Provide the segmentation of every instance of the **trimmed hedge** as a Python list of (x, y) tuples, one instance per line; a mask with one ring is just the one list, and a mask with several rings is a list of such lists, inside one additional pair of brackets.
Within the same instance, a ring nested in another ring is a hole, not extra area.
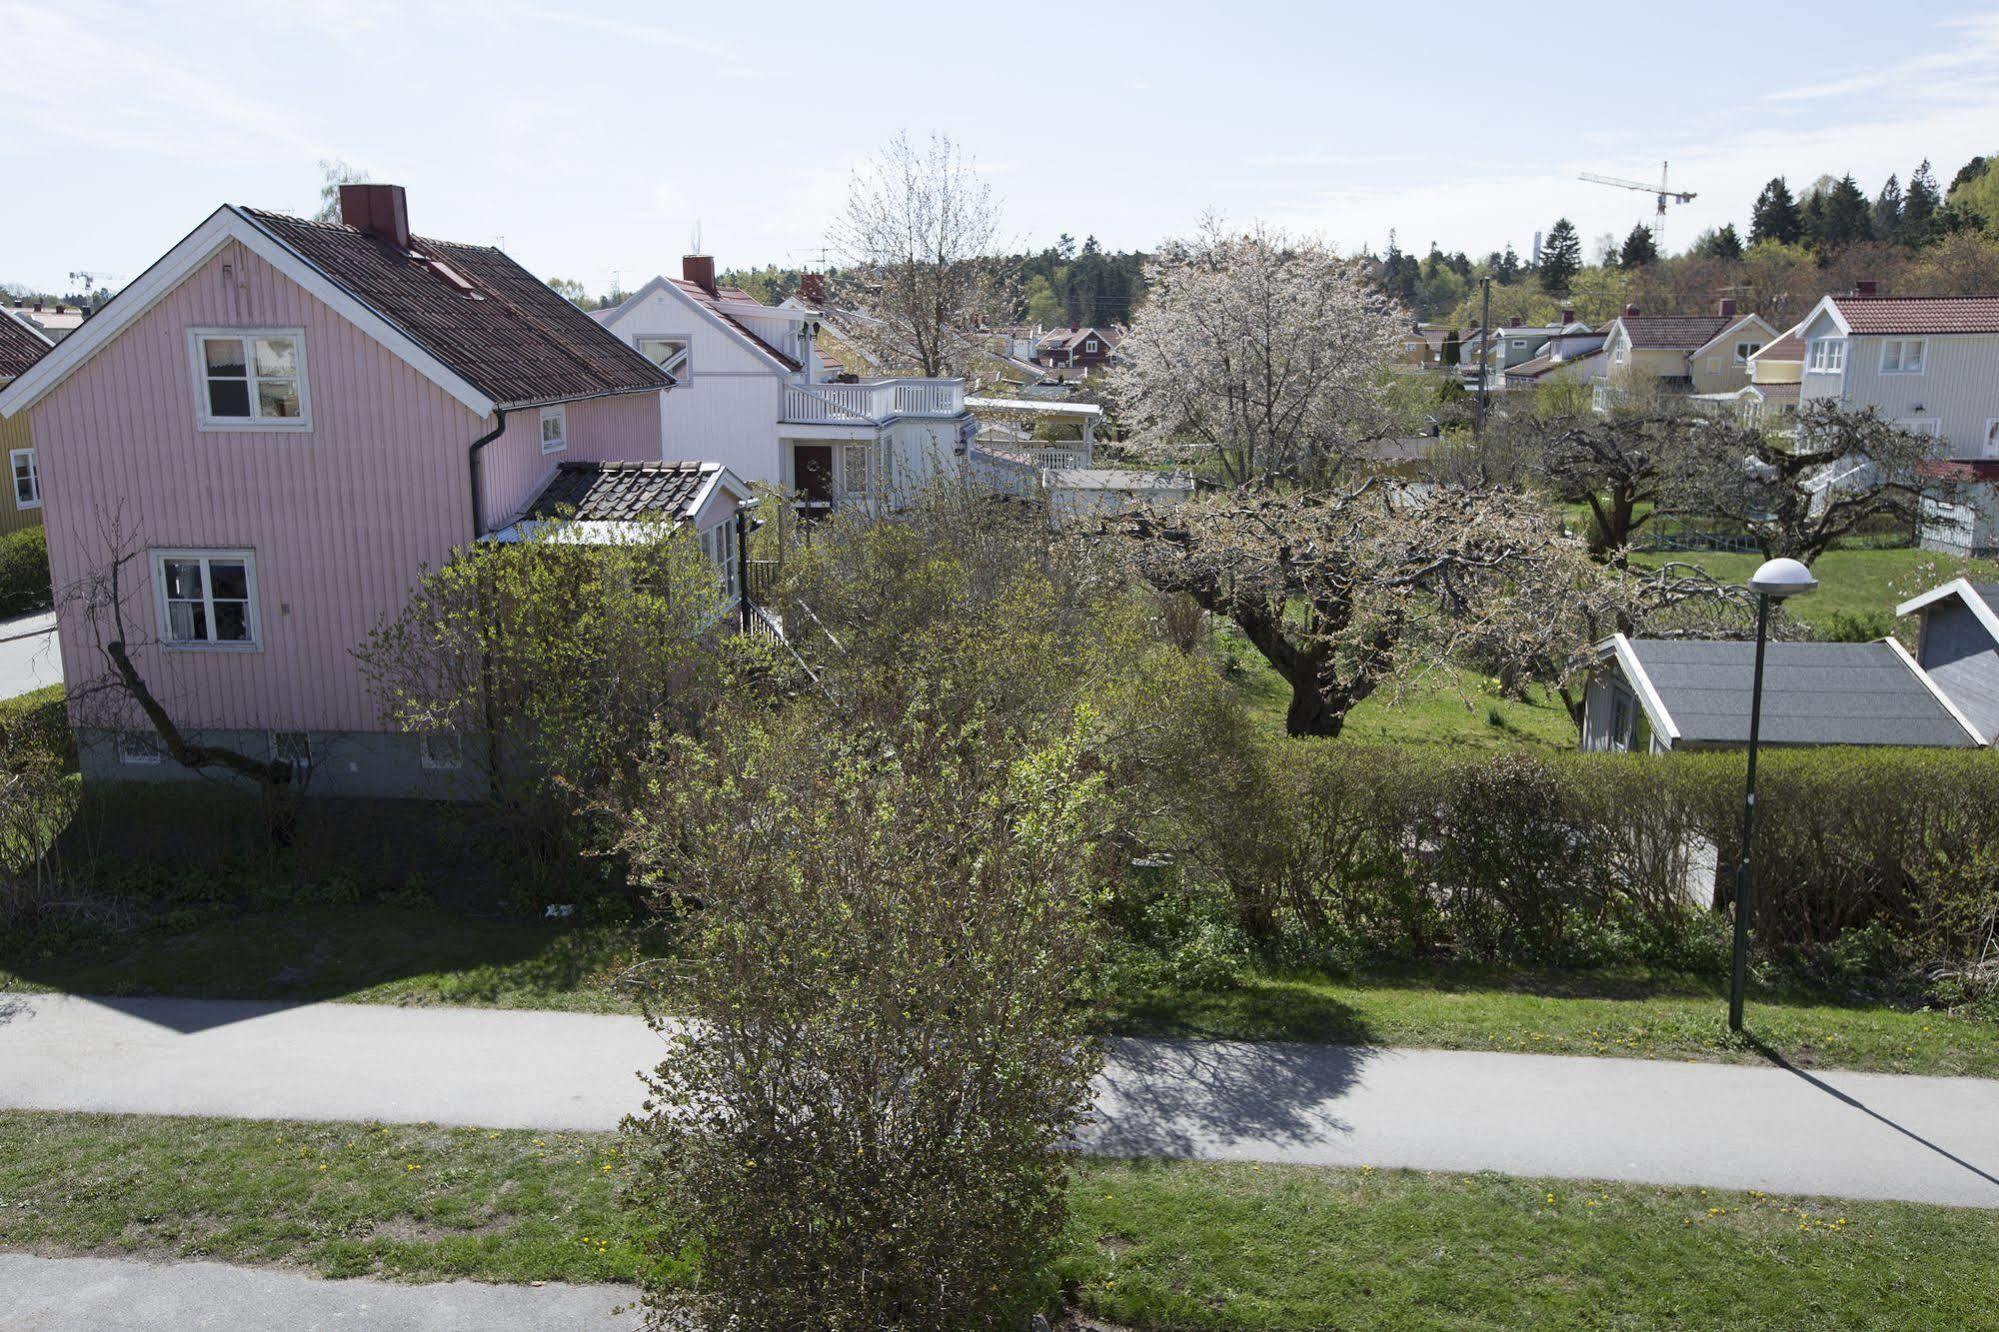
[[(1708, 917), (1731, 900), (1742, 804), (1743, 755), (1723, 752), (1659, 756), (1455, 752), (1445, 749), (1251, 740), (1209, 754), (1196, 779), (1156, 791), (1196, 876), (1226, 890), (1242, 929), (1269, 944), (1351, 954), (1519, 959), (1564, 964), (1637, 954), (1690, 966), (1712, 965), (1716, 934)], [(1754, 919), (1761, 948), (1818, 956), (1858, 930), (1890, 937), (1900, 960), (1969, 967), (1991, 946), (1999, 911), (1999, 757), (1982, 751), (1834, 750), (1766, 752), (1760, 775)]]
[(44, 528), (35, 526), (0, 536), (0, 620), (50, 609), (52, 603), (51, 580)]

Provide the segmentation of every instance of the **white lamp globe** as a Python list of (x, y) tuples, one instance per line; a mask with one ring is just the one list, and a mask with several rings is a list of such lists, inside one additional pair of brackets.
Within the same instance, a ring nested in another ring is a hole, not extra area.
[(1811, 592), (1818, 586), (1818, 581), (1802, 562), (1788, 558), (1778, 558), (1764, 562), (1749, 579), (1748, 586), (1752, 592), (1778, 599)]

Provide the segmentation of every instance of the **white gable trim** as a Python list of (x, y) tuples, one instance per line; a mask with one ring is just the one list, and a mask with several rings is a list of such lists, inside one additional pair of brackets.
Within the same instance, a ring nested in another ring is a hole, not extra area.
[(489, 416), (497, 405), (367, 305), (234, 207), (225, 204), (123, 290), (97, 315), (89, 319), (4, 390), (0, 390), (0, 416), (10, 417), (36, 403), (195, 273), (231, 240), (265, 261), (481, 418)]
[(1691, 361), (1712, 347), (1738, 333), (1744, 325), (1753, 323), (1762, 329), (1766, 336), (1766, 346), (1778, 340), (1779, 336), (1774, 328), (1758, 315), (1753, 313), (1742, 317), (1721, 330), (1711, 339), (1688, 354)]
[(1822, 297), (1819, 301), (1798, 324), (1797, 330), (1800, 337), (1804, 339), (1805, 331), (1822, 312), (1829, 314), (1842, 336), (1851, 336), (1852, 331), (1851, 326), (1838, 307), (1836, 298), (1829, 295)]
[(1977, 746), (1984, 747), (1989, 743), (1988, 738), (1983, 736), (1899, 641), (1891, 636), (1883, 639), (1897, 656), (1972, 739)]
[(1952, 596), (1959, 597), (1994, 640), (1999, 644), (1999, 612), (1990, 606), (1967, 579), (1958, 578), (1900, 604), (1895, 608), (1898, 616), (1906, 615)]
[(1628, 637), (1621, 632), (1598, 644), (1599, 655), (1614, 656), (1627, 679), (1631, 683), (1657, 734), (1665, 736), (1669, 741), (1677, 742), (1681, 734), (1669, 711), (1639, 659)]
[(688, 520), (696, 532), (705, 530), (708, 525), (704, 520), (708, 509), (717, 496), (725, 494), (734, 497), (739, 507), (753, 497), (750, 487), (726, 467), (716, 466), (687, 508)]
[[(663, 276), (656, 276), (603, 322), (615, 332), (620, 319), (656, 292), (668, 293), (710, 325), (737, 342), (771, 367), (773, 374), (788, 375), (794, 372), (773, 356), (768, 348), (703, 303), (692, 298), (673, 281)], [(787, 317), (770, 307), (759, 307), (759, 312)]]

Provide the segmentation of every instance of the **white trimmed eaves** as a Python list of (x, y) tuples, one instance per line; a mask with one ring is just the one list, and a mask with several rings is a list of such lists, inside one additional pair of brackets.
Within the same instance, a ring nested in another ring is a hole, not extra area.
[(1930, 675), (1919, 664), (1903, 645), (1891, 636), (1883, 640), (1903, 663), (1971, 738), (1976, 746), (1985, 748), (1990, 742), (1989, 738), (1981, 734)]
[(669, 293), (703, 320), (754, 353), (760, 359), (768, 363), (774, 372), (785, 376), (796, 372), (774, 356), (768, 347), (704, 303), (693, 299), (672, 280), (660, 276), (654, 278), (602, 322), (612, 330), (625, 314), (638, 308), (642, 301), (657, 292)]
[(1999, 644), (1999, 611), (1987, 603), (1968, 579), (1958, 578), (1904, 602), (1895, 607), (1897, 616), (1907, 615), (1953, 596), (1961, 599), (1988, 634)]
[(702, 487), (686, 508), (687, 518), (697, 532), (705, 530), (707, 525), (703, 520), (712, 501), (719, 495), (726, 494), (733, 497), (739, 506), (753, 496), (749, 486), (726, 467), (717, 466), (709, 475)]
[(480, 419), (491, 415), (496, 404), (368, 305), (237, 209), (225, 204), (119, 293), (105, 308), (58, 344), (0, 394), (0, 416), (13, 416), (41, 399), (194, 274), (228, 242), (236, 241), (439, 387)]
[(1851, 325), (1839, 309), (1835, 297), (1828, 295), (1820, 298), (1820, 300), (1797, 326), (1800, 338), (1805, 336), (1804, 332), (1817, 318), (1821, 312), (1828, 313), (1839, 330), (1842, 336), (1851, 336)]
[(1598, 645), (1598, 654), (1614, 656), (1650, 718), (1655, 733), (1665, 736), (1669, 741), (1677, 742), (1682, 734), (1639, 659), (1627, 635), (1618, 633)]
[(1763, 330), (1766, 336), (1766, 346), (1780, 339), (1777, 331), (1759, 315), (1751, 313), (1738, 319), (1721, 330), (1708, 341), (1688, 354), (1691, 361), (1718, 343), (1725, 341), (1738, 332), (1747, 324), (1755, 324)]

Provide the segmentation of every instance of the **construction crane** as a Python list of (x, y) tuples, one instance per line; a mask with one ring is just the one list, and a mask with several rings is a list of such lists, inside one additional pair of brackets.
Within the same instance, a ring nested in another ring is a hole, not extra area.
[(68, 273), (68, 279), (74, 283), (80, 282), (83, 301), (88, 304), (98, 286), (103, 282), (119, 279), (122, 275), (93, 270), (73, 270)]
[(1653, 226), (1655, 241), (1661, 253), (1665, 252), (1665, 227), (1668, 203), (1675, 202), (1683, 204), (1697, 198), (1696, 192), (1672, 190), (1669, 181), (1669, 163), (1662, 162), (1661, 175), (1657, 184), (1611, 177), (1593, 173), (1580, 173), (1579, 180), (1653, 194), (1656, 200), (1656, 217)]

